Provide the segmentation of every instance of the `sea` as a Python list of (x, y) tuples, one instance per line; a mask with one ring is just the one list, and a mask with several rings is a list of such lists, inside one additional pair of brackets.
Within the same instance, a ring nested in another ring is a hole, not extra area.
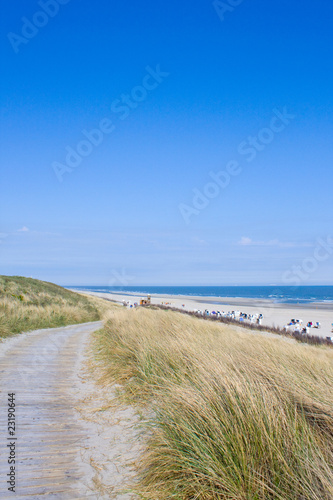
[(240, 286), (68, 286), (68, 288), (84, 291), (119, 293), (128, 295), (137, 294), (144, 296), (148, 294), (197, 296), (206, 297), (221, 297), (259, 299), (267, 299), (277, 303), (303, 304), (315, 302), (321, 302), (332, 303), (333, 308), (333, 286)]

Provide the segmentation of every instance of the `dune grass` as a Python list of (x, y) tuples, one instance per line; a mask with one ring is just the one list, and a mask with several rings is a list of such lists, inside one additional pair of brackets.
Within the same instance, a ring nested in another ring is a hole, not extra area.
[(317, 335), (309, 334), (305, 334), (293, 331), (289, 331), (287, 328), (283, 327), (264, 325), (259, 325), (255, 323), (240, 323), (238, 319), (234, 318), (210, 316), (204, 316), (200, 313), (195, 312), (164, 305), (155, 304), (153, 305), (144, 306), (153, 309), (171, 310), (174, 311), (204, 319), (208, 321), (213, 321), (231, 325), (235, 325), (248, 330), (253, 330), (266, 333), (267, 332), (295, 339), (299, 342), (306, 343), (313, 345), (325, 345), (333, 348), (333, 343), (326, 338)]
[(88, 298), (72, 292), (54, 284), (23, 277), (0, 276), (0, 337), (7, 337), (13, 334), (35, 329), (56, 327), (91, 321), (95, 321), (100, 319), (100, 313), (98, 308), (95, 303)]
[(102, 374), (101, 381), (107, 384), (120, 383), (124, 387), (119, 400), (134, 404), (146, 414), (147, 446), (138, 465), (139, 483), (134, 487), (141, 498), (152, 500), (176, 499), (183, 500), (209, 500), (214, 499), (237, 500), (333, 500), (333, 353), (331, 349), (300, 344), (283, 338), (273, 338), (249, 332), (243, 329), (210, 322), (170, 311), (140, 309), (136, 310), (117, 310), (111, 313), (104, 329), (95, 333), (95, 346)]

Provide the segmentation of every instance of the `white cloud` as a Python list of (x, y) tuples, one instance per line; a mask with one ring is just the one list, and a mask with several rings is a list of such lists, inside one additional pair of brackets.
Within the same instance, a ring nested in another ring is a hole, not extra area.
[(208, 245), (207, 241), (196, 236), (192, 237), (192, 242), (196, 244), (203, 245)]
[(21, 232), (28, 232), (29, 230), (30, 229), (25, 226), (24, 226), (16, 231)]
[(313, 247), (314, 245), (310, 243), (304, 242), (283, 242), (277, 239), (270, 240), (264, 241), (255, 241), (248, 237), (243, 236), (239, 242), (238, 241), (238, 245), (243, 246), (269, 246), (283, 248), (309, 247)]
[(253, 243), (251, 239), (247, 237), (242, 237), (238, 244), (243, 246), (252, 245)]

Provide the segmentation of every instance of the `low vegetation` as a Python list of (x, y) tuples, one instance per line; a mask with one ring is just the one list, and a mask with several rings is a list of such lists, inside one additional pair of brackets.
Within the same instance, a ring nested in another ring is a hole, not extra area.
[(171, 310), (179, 312), (199, 318), (202, 318), (209, 321), (213, 321), (231, 325), (237, 325), (248, 330), (254, 330), (262, 332), (267, 332), (295, 339), (299, 342), (306, 343), (313, 345), (325, 345), (331, 347), (333, 347), (332, 341), (326, 338), (316, 335), (299, 333), (294, 331), (289, 331), (284, 327), (273, 326), (244, 323), (240, 323), (238, 319), (229, 318), (227, 317), (205, 316), (199, 313), (175, 308), (170, 306), (160, 305), (154, 305), (144, 306), (155, 309), (157, 308), (165, 310)]
[(56, 327), (85, 322), (98, 320), (100, 317), (100, 312), (95, 302), (84, 296), (72, 292), (54, 284), (23, 277), (0, 276), (0, 337), (6, 337), (24, 331), (29, 331), (35, 329)]
[(120, 383), (123, 388), (119, 396), (121, 402), (134, 403), (144, 416), (144, 427), (147, 431), (147, 444), (138, 467), (139, 483), (134, 487), (140, 498), (152, 500), (176, 499), (181, 500), (333, 500), (333, 350), (323, 346), (311, 346), (283, 338), (276, 338), (228, 325), (208, 321), (170, 311), (144, 309), (128, 310), (124, 309), (111, 311), (105, 328), (95, 333), (95, 346), (102, 375), (101, 382), (108, 384)]

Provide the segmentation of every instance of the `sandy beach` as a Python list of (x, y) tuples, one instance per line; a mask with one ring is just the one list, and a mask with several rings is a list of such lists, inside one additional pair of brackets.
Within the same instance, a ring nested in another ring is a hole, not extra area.
[[(158, 304), (167, 303), (174, 307), (190, 311), (197, 310), (222, 311), (226, 312), (234, 310), (240, 311), (248, 314), (263, 313), (262, 325), (283, 327), (289, 323), (292, 318), (303, 320), (303, 327), (311, 320), (314, 325), (317, 321), (321, 323), (321, 328), (311, 328), (308, 334), (324, 337), (333, 336), (332, 332), (333, 314), (333, 304), (321, 302), (304, 304), (287, 304), (275, 303), (269, 300), (261, 300), (241, 298), (189, 296), (152, 294), (151, 299), (151, 304)], [(140, 301), (141, 295), (125, 293), (121, 294), (117, 293), (96, 292), (86, 291), (86, 293), (122, 303), (124, 300), (132, 303)]]

